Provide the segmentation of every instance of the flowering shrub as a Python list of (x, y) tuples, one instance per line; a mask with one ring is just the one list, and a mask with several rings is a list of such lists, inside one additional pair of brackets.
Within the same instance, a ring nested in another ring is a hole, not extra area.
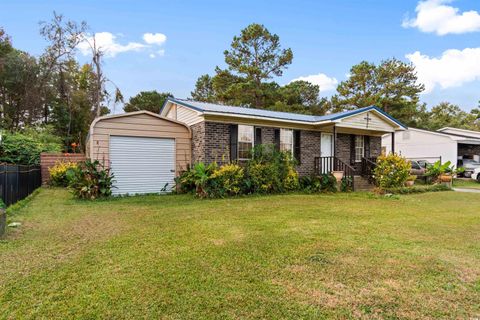
[(99, 161), (92, 161), (88, 160), (78, 164), (78, 168), (74, 170), (68, 170), (67, 174), (70, 181), (69, 188), (77, 198), (92, 200), (111, 196), (113, 184), (113, 176), (110, 172), (110, 170), (101, 165)]
[(50, 178), (50, 184), (53, 186), (58, 186), (67, 187), (69, 183), (70, 182), (68, 178), (72, 176), (71, 175), (67, 175), (68, 170), (76, 170), (78, 167), (76, 163), (72, 162), (57, 161), (55, 165), (53, 167), (49, 168)]
[(234, 196), (240, 194), (242, 190), (242, 185), (244, 177), (244, 170), (239, 165), (235, 164), (226, 164), (215, 170), (212, 175), (208, 178), (207, 187), (207, 193), (212, 197), (217, 197)]
[(392, 154), (382, 155), (377, 158), (377, 165), (374, 171), (374, 177), (377, 185), (381, 188), (391, 188), (402, 187), (407, 180), (410, 174), (411, 167), (411, 163), (404, 158), (399, 155), (390, 153)]

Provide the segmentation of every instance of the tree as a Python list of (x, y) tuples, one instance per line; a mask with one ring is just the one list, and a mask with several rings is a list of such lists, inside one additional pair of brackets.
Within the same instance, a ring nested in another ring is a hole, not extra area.
[(162, 93), (155, 91), (143, 91), (135, 96), (130, 98), (128, 103), (125, 104), (124, 109), (125, 112), (130, 112), (142, 110), (146, 110), (155, 113), (159, 113), (161, 108), (168, 97), (174, 97), (171, 93), (166, 92)]
[(437, 105), (433, 107), (431, 111), (428, 114), (428, 121), (423, 122), (423, 127), (427, 129), (433, 130), (437, 130), (443, 127), (451, 127), (467, 129), (474, 129), (475, 127), (476, 116), (475, 115), (475, 109), (470, 113), (463, 111), (459, 106), (452, 104), (448, 102), (442, 102)]
[(209, 74), (204, 74), (198, 78), (196, 82), (194, 91), (191, 92), (191, 96), (193, 100), (205, 102), (214, 102), (215, 100), (215, 92), (213, 86), (212, 78)]
[(226, 69), (215, 67), (215, 76), (205, 75), (200, 76), (196, 82), (195, 89), (191, 94), (193, 99), (201, 101), (221, 103), (231, 105), (251, 106), (261, 108), (271, 108), (278, 101), (279, 93), (277, 92), (280, 87), (277, 83), (268, 80), (276, 76), (281, 76), (294, 57), (291, 49), (282, 49), (278, 35), (270, 33), (262, 24), (251, 24), (241, 31), (240, 35), (233, 38), (230, 50), (224, 50), (225, 61), (227, 65)]
[(364, 107), (374, 105), (379, 107), (407, 125), (414, 125), (420, 107), (419, 102), (419, 95), (424, 89), (423, 85), (417, 83), (417, 77), (414, 66), (395, 59), (383, 60), (379, 65), (364, 61), (350, 69), (350, 77), (346, 80), (340, 83), (337, 88), (337, 95), (332, 97), (333, 111), (338, 111)]

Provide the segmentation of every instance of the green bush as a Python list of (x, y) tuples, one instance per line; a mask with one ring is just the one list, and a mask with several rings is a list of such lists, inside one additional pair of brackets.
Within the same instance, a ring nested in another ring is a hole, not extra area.
[(388, 188), (402, 187), (407, 180), (410, 174), (411, 167), (411, 163), (404, 158), (399, 155), (390, 153), (392, 154), (378, 156), (377, 165), (374, 171), (374, 176), (377, 186), (383, 189)]
[(4, 200), (0, 199), (0, 209), (5, 209), (6, 207), (6, 206), (3, 201)]
[(299, 186), (298, 174), (295, 169), (295, 162), (290, 152), (284, 152), (276, 151), (272, 145), (261, 145), (255, 147), (252, 151), (252, 159), (246, 162), (246, 174), (247, 180), (246, 184), (250, 188), (249, 192), (254, 193), (280, 193), (289, 191), (298, 190)]
[(58, 136), (54, 135), (50, 127), (42, 127), (44, 128), (26, 129), (20, 132), (16, 132), (12, 133), (8, 132), (1, 132), (2, 138), (0, 142), (0, 162), (13, 163), (23, 165), (39, 165), (40, 161), (40, 153), (45, 152), (60, 152), (62, 147), (61, 140)]
[(78, 168), (67, 170), (67, 179), (70, 181), (69, 188), (77, 198), (92, 200), (111, 196), (114, 178), (109, 169), (107, 169), (97, 160), (93, 161), (87, 160), (86, 161), (78, 164)]
[(313, 176), (305, 176), (300, 178), (300, 186), (301, 190), (309, 193), (328, 192), (337, 192), (337, 184), (336, 179), (333, 175), (329, 174), (323, 174), (319, 176), (311, 175)]

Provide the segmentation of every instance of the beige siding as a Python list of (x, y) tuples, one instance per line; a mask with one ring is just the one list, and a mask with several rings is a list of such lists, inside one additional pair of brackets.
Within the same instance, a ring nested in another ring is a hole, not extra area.
[(166, 117), (172, 119), (177, 120), (177, 111), (176, 113), (177, 108), (176, 105), (173, 105), (169, 110), (167, 114), (166, 113)]
[(195, 111), (183, 106), (179, 105), (175, 105), (171, 107), (173, 108), (171, 109), (176, 108), (176, 120), (184, 123), (190, 126), (199, 122), (203, 121), (203, 117), (199, 112)]
[[(364, 129), (385, 132), (394, 132), (394, 127), (389, 123), (377, 115), (376, 112), (364, 112), (359, 114), (343, 119), (337, 125), (337, 127), (341, 127), (357, 129)], [(370, 119), (367, 127), (367, 119), (366, 121), (367, 114)]]
[(176, 142), (176, 170), (177, 174), (186, 169), (191, 161), (191, 132), (187, 127), (179, 123), (145, 113), (135, 113), (135, 114), (118, 117), (100, 119), (98, 122), (94, 123), (90, 133), (89, 144), (89, 154), (92, 160), (98, 160), (109, 167), (109, 145), (110, 137), (115, 135), (124, 136), (149, 137), (158, 138), (174, 138)]

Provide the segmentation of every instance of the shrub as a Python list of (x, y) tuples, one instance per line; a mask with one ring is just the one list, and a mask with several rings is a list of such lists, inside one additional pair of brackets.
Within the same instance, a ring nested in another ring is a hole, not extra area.
[(252, 151), (252, 158), (246, 164), (247, 185), (251, 188), (250, 192), (269, 193), (278, 193), (295, 190), (299, 189), (298, 174), (295, 169), (295, 162), (290, 152), (284, 152), (276, 151), (272, 145), (261, 145), (255, 147)]
[(2, 132), (2, 140), (0, 144), (0, 162), (13, 163), (23, 165), (38, 165), (40, 162), (40, 153), (45, 152), (61, 152), (61, 139), (52, 133), (52, 129), (49, 127), (42, 127), (44, 128), (28, 129), (24, 129), (23, 131), (14, 133), (6, 132)]
[(411, 163), (404, 158), (399, 155), (390, 153), (392, 154), (378, 156), (377, 165), (374, 171), (374, 177), (377, 185), (381, 188), (391, 188), (400, 187), (404, 185), (408, 178), (411, 167)]
[(209, 178), (207, 184), (207, 192), (210, 197), (217, 197), (234, 196), (240, 194), (242, 190), (242, 186), (244, 174), (243, 168), (236, 164), (227, 164), (216, 169), (213, 173)]
[(337, 185), (336, 179), (333, 175), (329, 174), (323, 174), (318, 176), (313, 175), (311, 176), (305, 176), (300, 179), (300, 188), (304, 191), (309, 193), (328, 192), (337, 192), (336, 184)]
[(50, 184), (53, 186), (59, 186), (66, 187), (68, 186), (70, 182), (68, 178), (73, 176), (71, 175), (67, 175), (68, 170), (76, 170), (78, 167), (76, 163), (72, 162), (63, 162), (57, 161), (57, 162), (53, 167), (49, 168), (50, 178)]
[(88, 160), (79, 164), (77, 169), (67, 171), (67, 179), (71, 180), (69, 187), (77, 198), (92, 200), (99, 198), (108, 197), (112, 195), (113, 176), (110, 172), (110, 170), (105, 168), (98, 160), (92, 161)]

